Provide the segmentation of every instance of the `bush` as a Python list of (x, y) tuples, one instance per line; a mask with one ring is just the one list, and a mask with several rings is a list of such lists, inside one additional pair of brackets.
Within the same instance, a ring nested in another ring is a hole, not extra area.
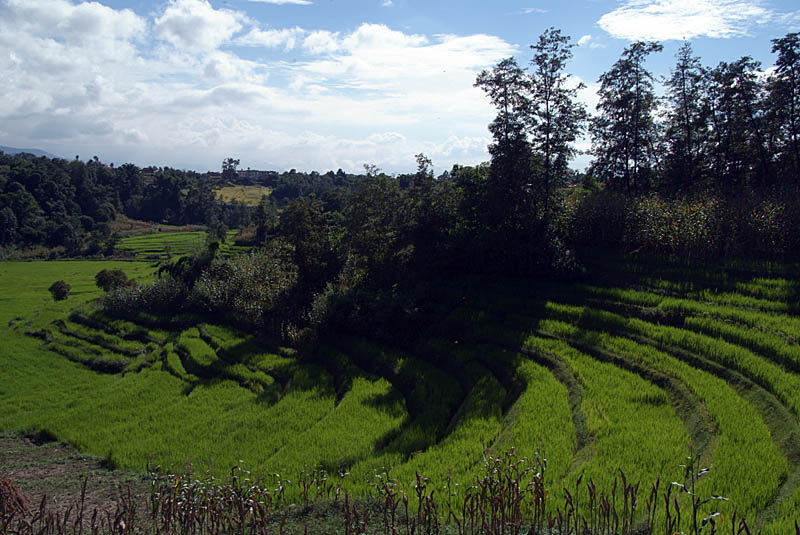
[(224, 316), (247, 328), (260, 329), (274, 335), (279, 333), (283, 324), (290, 313), (290, 295), (296, 284), (298, 275), (297, 267), (292, 261), (293, 248), (284, 242), (275, 242), (265, 248), (247, 255), (240, 255), (224, 260), (217, 260), (199, 277), (190, 295), (189, 306), (193, 309), (203, 313), (210, 313)]
[(130, 285), (130, 281), (128, 279), (126, 274), (120, 269), (115, 269), (111, 270), (103, 269), (95, 275), (95, 284), (106, 292), (108, 292), (119, 287), (124, 287)]
[(797, 258), (800, 236), (795, 230), (800, 224), (800, 213), (797, 195), (787, 191), (782, 194), (747, 195), (731, 198), (710, 194), (703, 197), (670, 199), (655, 195), (649, 196), (627, 197), (617, 193), (601, 191), (575, 200), (566, 207), (563, 226), (571, 244), (608, 248), (626, 252), (636, 251), (669, 255), (694, 260), (711, 260), (736, 257), (777, 258), (790, 261)]
[(65, 300), (68, 296), (71, 289), (71, 286), (62, 280), (58, 280), (53, 283), (48, 289), (52, 295), (55, 301)]
[(134, 317), (143, 312), (162, 313), (173, 314), (181, 311), (187, 292), (185, 284), (170, 277), (165, 277), (155, 280), (152, 284), (146, 285), (118, 287), (105, 295), (102, 301), (105, 311), (114, 316), (125, 317)]

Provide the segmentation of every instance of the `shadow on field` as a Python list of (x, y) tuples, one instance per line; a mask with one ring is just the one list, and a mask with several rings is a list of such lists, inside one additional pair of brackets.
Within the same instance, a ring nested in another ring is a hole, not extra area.
[(800, 313), (800, 281), (795, 279), (787, 283), (787, 303), (789, 304), (790, 310), (794, 315)]
[(393, 388), (384, 394), (377, 394), (366, 399), (363, 403), (368, 406), (392, 416), (399, 416), (405, 413), (404, 405), (402, 395)]

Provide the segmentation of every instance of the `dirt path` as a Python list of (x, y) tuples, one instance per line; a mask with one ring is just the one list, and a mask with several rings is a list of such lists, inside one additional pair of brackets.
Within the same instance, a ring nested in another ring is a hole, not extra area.
[(85, 510), (114, 510), (121, 492), (129, 489), (142, 502), (147, 496), (149, 485), (147, 475), (108, 469), (102, 459), (85, 455), (67, 444), (46, 440), (46, 437), (27, 437), (15, 435), (0, 434), (0, 476), (11, 480), (24, 495), (32, 508), (38, 508), (44, 497), (49, 507), (62, 512), (79, 504), (83, 482), (86, 481)]

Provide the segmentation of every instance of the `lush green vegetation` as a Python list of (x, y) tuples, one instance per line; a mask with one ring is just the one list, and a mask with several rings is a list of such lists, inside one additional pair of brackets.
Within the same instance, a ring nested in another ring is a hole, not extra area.
[[(416, 173), (393, 178), (368, 165), (365, 175), (270, 173), (261, 182), (273, 191), (254, 206), (217, 201), (212, 177), (165, 169), (107, 168), (100, 163), (0, 156), (0, 246), (50, 246), (52, 256), (124, 252), (160, 262), (156, 265), (128, 264), (125, 278), (116, 262), (0, 264), (2, 395), (0, 399), (0, 429), (45, 431), (120, 466), (183, 471), (188, 463), (217, 477), (242, 462), (275, 487), (271, 496), (283, 503), (308, 499), (311, 487), (329, 498), (333, 488), (364, 496), (374, 494), (397, 507), (404, 489), (417, 509), (414, 526), (436, 533), (435, 491), (465, 508), (450, 518), (486, 521), (481, 506), (514, 495), (516, 503), (487, 509), (519, 518), (522, 481), (530, 514), (542, 521), (548, 496), (565, 505), (550, 519), (559, 532), (576, 532), (580, 515), (598, 529), (591, 512), (617, 510), (617, 481), (622, 482), (622, 526), (663, 524), (665, 532), (697, 531), (695, 520), (719, 518), (745, 514), (763, 533), (786, 533), (800, 502), (800, 367), (797, 266), (773, 262), (797, 260), (800, 213), (797, 119), (797, 33), (775, 42), (779, 68), (766, 79), (749, 58), (703, 70), (687, 44), (669, 83), (663, 138), (656, 127), (653, 78), (642, 62), (662, 48), (656, 43), (633, 43), (600, 81), (600, 106), (590, 125), (596, 159), (580, 190), (566, 191), (574, 141), (588, 121), (564, 70), (571, 55), (570, 40), (551, 28), (540, 37), (527, 70), (508, 58), (476, 79), (499, 111), (490, 128), (492, 164), (455, 168), (435, 179), (430, 159), (418, 153)], [(166, 223), (204, 223), (205, 231), (121, 237), (109, 233), (116, 212)], [(674, 483), (636, 512), (632, 481)], [(531, 471), (498, 459), (511, 447), (529, 456)], [(223, 161), (223, 181), (237, 180), (237, 159)], [(601, 247), (602, 252), (575, 254), (579, 245)], [(576, 512), (581, 492), (588, 493), (587, 511)], [(248, 227), (231, 247), (232, 228)], [(757, 260), (696, 264), (744, 256)]]
[[(530, 459), (546, 458), (545, 483), (554, 501), (566, 499), (563, 489), (579, 489), (588, 482), (609, 489), (622, 468), (629, 482), (681, 481), (680, 464), (691, 444), (698, 464), (714, 466), (697, 488), (702, 495), (719, 494), (731, 500), (704, 505), (700, 514), (718, 511), (730, 518), (734, 510), (767, 533), (783, 533), (795, 518), (800, 466), (796, 320), (790, 311), (796, 294), (792, 280), (737, 268), (703, 271), (684, 266), (682, 274), (697, 273), (694, 283), (681, 282), (674, 265), (647, 264), (641, 275), (615, 271), (616, 261), (597, 260), (606, 267), (604, 284), (452, 281), (437, 292), (442, 316), (413, 340), (392, 343), (362, 334), (338, 335), (300, 352), (276, 346), (232, 327), (197, 319), (187, 322), (151, 314), (115, 320), (87, 302), (101, 294), (93, 279), (99, 270), (121, 268), (132, 278), (144, 282), (155, 268), (137, 263), (79, 262), (0, 263), (4, 307), (2, 321), (4, 382), (0, 402), (0, 428), (7, 430), (45, 430), (119, 466), (183, 471), (186, 463), (221, 476), (240, 461), (284, 493), (287, 500), (303, 499), (297, 478), (337, 480), (350, 494), (371, 495), (380, 481), (390, 481), (413, 495), (417, 472), (452, 505), (462, 499), (487, 458), (513, 448)], [(57, 275), (74, 287), (66, 301), (54, 301), (46, 289)], [(623, 286), (612, 283), (616, 272)]]
[[(118, 253), (134, 256), (138, 259), (151, 260), (165, 260), (183, 255), (196, 253), (205, 247), (208, 239), (206, 231), (190, 231), (188, 232), (160, 232), (121, 238), (115, 249)], [(220, 247), (223, 253), (228, 254), (245, 251), (247, 247), (237, 246), (233, 243), (238, 232), (234, 230), (228, 230)]]
[(133, 254), (137, 256), (156, 258), (166, 257), (170, 255), (181, 255), (194, 252), (202, 247), (205, 243), (205, 232), (195, 231), (197, 232), (184, 232), (156, 233), (145, 235), (122, 238), (116, 248), (120, 252)]

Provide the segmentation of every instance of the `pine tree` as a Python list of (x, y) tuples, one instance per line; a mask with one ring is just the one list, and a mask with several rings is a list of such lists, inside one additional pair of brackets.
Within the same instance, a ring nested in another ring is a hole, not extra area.
[(573, 143), (581, 132), (587, 117), (585, 106), (577, 101), (577, 92), (585, 87), (582, 83), (570, 87), (568, 76), (564, 73), (566, 64), (572, 57), (572, 47), (569, 37), (563, 36), (559, 30), (550, 28), (541, 35), (537, 44), (530, 47), (536, 52), (531, 62), (530, 85), (531, 92), (530, 101), (531, 106), (528, 116), (530, 136), (534, 156), (539, 162), (542, 168), (536, 181), (543, 201), (545, 214), (549, 213), (550, 199), (555, 188), (563, 184), (569, 171), (568, 164), (576, 152)]
[(773, 53), (778, 53), (775, 76), (770, 83), (770, 100), (779, 140), (776, 149), (778, 161), (783, 163), (784, 173), (789, 177), (784, 182), (800, 183), (800, 33), (789, 33), (785, 37), (773, 40)]
[(702, 188), (707, 165), (707, 148), (709, 112), (705, 100), (705, 72), (698, 57), (694, 56), (690, 43), (686, 42), (679, 50), (676, 56), (678, 61), (670, 77), (666, 82), (668, 107), (666, 112), (665, 131), (666, 153), (665, 174), (662, 180), (662, 188), (671, 193), (681, 193)]
[(601, 87), (599, 91), (600, 100), (597, 108), (600, 113), (590, 124), (595, 159), (592, 165), (592, 174), (612, 188), (625, 191), (630, 194), (646, 190), (650, 185), (655, 163), (657, 136), (654, 118), (657, 102), (653, 87), (653, 76), (644, 66), (645, 59), (652, 53), (661, 51), (664, 47), (656, 42), (634, 42), (624, 50), (620, 59), (599, 80)]

